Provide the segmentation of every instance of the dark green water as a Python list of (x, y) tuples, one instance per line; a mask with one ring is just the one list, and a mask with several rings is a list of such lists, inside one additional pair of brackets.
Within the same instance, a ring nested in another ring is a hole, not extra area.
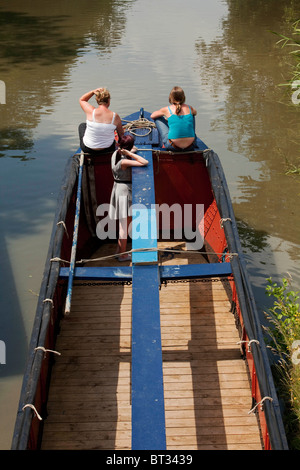
[(49, 240), (58, 192), (66, 160), (78, 147), (77, 126), (84, 118), (77, 99), (85, 92), (100, 86), (108, 86), (112, 96), (111, 108), (123, 117), (143, 107), (150, 112), (166, 105), (170, 89), (177, 84), (185, 89), (188, 102), (197, 109), (197, 134), (219, 154), (227, 177), (257, 303), (261, 312), (268, 303), (264, 293), (267, 276), (279, 280), (288, 272), (293, 276), (295, 288), (299, 288), (300, 227), (299, 206), (300, 189), (299, 179), (285, 176), (286, 161), (299, 165), (299, 110), (279, 85), (290, 78), (292, 61), (287, 52), (276, 46), (276, 38), (269, 30), (287, 33), (293, 19), (300, 16), (294, 1), (230, 0), (128, 0), (122, 1), (104, 0), (45, 2), (18, 0), (2, 0), (0, 4), (0, 79), (5, 85), (5, 104), (0, 104), (0, 252), (1, 259), (0, 281), (0, 339), (6, 344), (6, 364), (0, 364), (0, 449), (10, 448), (22, 377)]

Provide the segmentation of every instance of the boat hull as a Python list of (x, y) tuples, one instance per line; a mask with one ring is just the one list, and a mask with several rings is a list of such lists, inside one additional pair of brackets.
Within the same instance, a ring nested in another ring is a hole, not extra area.
[[(149, 157), (152, 185), (141, 184), (136, 193), (136, 201), (144, 203), (148, 218), (155, 210), (155, 240), (149, 240), (140, 248), (133, 250), (132, 266), (116, 267), (112, 266), (110, 270), (103, 263), (92, 271), (92, 266), (84, 270), (79, 263), (75, 271), (75, 281), (104, 282), (132, 284), (132, 382), (132, 449), (162, 449), (166, 443), (163, 386), (164, 375), (162, 353), (163, 345), (160, 327), (160, 290), (164, 284), (172, 282), (210, 281), (217, 278), (226, 284), (227, 299), (239, 333), (240, 349), (247, 362), (250, 380), (252, 403), (257, 404), (264, 400), (264, 406), (256, 408), (264, 449), (287, 449), (287, 445), (280, 410), (255, 303), (247, 273), (225, 176), (218, 156), (199, 140), (199, 150), (185, 153), (168, 153), (161, 147), (156, 129), (152, 127), (149, 134), (143, 129), (135, 129), (137, 147)], [(49, 389), (53, 365), (58, 357), (56, 349), (58, 335), (64, 315), (69, 265), (72, 252), (72, 237), (75, 215), (79, 160), (79, 152), (68, 161), (59, 199), (40, 293), (16, 422), (12, 449), (38, 449), (42, 447), (43, 427), (47, 421)], [(110, 164), (111, 154), (104, 154), (92, 158), (86, 155), (82, 186), (83, 197), (78, 232), (77, 261), (90, 258), (99, 246), (97, 227), (102, 217), (96, 217), (97, 208), (102, 205), (109, 204), (113, 181)], [(192, 250), (203, 257), (201, 263), (197, 262), (164, 266), (160, 259), (175, 256), (178, 233), (185, 244), (185, 250), (193, 244)], [(149, 113), (142, 112), (129, 115), (124, 122), (131, 122), (145, 117), (151, 122)], [(145, 347), (145, 336), (140, 329), (152, 329), (153, 333), (152, 346)], [(153, 362), (153, 378), (149, 381), (149, 369), (143, 371), (143, 364)], [(139, 186), (136, 182), (142, 177), (140, 172), (133, 175), (133, 187)], [(144, 304), (148, 294), (150, 306), (148, 311)], [(192, 233), (196, 239), (187, 239), (186, 235)], [(152, 424), (150, 416), (160, 416)], [(185, 217), (187, 207), (192, 217)], [(153, 319), (152, 311), (157, 312), (157, 319)], [(155, 394), (162, 396), (161, 400), (153, 398)], [(153, 288), (148, 286), (153, 276)], [(148, 388), (145, 401), (145, 382)], [(151, 349), (151, 356), (143, 353)], [(166, 248), (165, 241), (173, 243)], [(158, 441), (152, 441), (155, 433)], [(149, 443), (145, 437), (149, 433)]]

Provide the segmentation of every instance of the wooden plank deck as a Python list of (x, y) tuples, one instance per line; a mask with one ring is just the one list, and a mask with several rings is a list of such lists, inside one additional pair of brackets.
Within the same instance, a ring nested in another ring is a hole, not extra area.
[[(216, 278), (215, 282), (171, 283), (161, 287), (160, 295), (167, 449), (172, 450), (251, 450), (262, 449), (256, 416), (247, 414), (251, 407), (251, 395), (245, 363), (240, 356), (237, 332), (227, 296), (224, 281)], [(62, 355), (56, 359), (49, 396), (48, 410), (49, 416), (45, 422), (42, 449), (110, 449), (129, 450), (131, 445), (131, 404), (130, 400), (131, 354), (131, 286), (92, 285), (79, 285), (75, 282), (70, 315), (63, 320), (56, 348)], [(174, 264), (199, 262), (199, 255), (168, 255), (161, 258), (163, 264)]]

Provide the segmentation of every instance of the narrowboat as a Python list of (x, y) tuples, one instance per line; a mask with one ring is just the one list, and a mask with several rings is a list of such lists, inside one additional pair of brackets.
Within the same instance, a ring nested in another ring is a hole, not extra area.
[(225, 176), (218, 155), (198, 138), (196, 151), (168, 152), (161, 145), (158, 132), (148, 112), (142, 109), (123, 119), (125, 131), (134, 135), (137, 151), (149, 161), (148, 166), (132, 168), (132, 228), (127, 247), (132, 259), (121, 263), (116, 256), (117, 233), (112, 226), (103, 237), (109, 222), (104, 209), (109, 204), (113, 182), (110, 153), (94, 156), (84, 155), (79, 151), (68, 159), (59, 197), (35, 318), (13, 436), (12, 450), (173, 450), (288, 450), (280, 407), (259, 317), (247, 272)]

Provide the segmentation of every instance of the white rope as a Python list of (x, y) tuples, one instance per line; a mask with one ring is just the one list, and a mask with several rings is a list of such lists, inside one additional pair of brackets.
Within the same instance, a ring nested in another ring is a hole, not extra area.
[(35, 413), (38, 419), (41, 420), (42, 420), (42, 418), (39, 414), (34, 406), (35, 405), (30, 404), (26, 404), (22, 409), (23, 412), (24, 410), (24, 409), (28, 407), (32, 409)]
[(167, 150), (163, 148), (159, 149), (154, 148), (150, 149), (141, 149), (137, 148), (138, 152), (140, 150), (144, 152), (147, 151), (152, 152), (156, 154), (162, 154), (175, 155), (179, 155), (184, 154), (182, 155), (195, 153), (199, 154), (199, 152), (202, 152), (203, 154), (206, 152), (210, 151), (212, 149), (208, 149), (200, 150), (202, 149), (189, 150), (175, 151)]
[[(159, 252), (176, 253), (185, 254), (196, 254), (203, 255), (203, 253), (199, 252), (199, 253), (194, 250), (179, 250), (164, 248), (166, 249), (154, 248), (142, 248), (138, 249), (135, 249), (121, 253), (124, 254), (129, 254), (148, 251), (146, 252)], [(82, 259), (79, 261), (77, 261), (78, 264), (83, 263), (89, 262), (93, 262), (105, 260), (109, 258), (117, 257), (121, 254), (117, 254), (109, 255), (104, 257), (87, 259)], [(205, 252), (205, 254), (216, 255), (222, 256), (224, 253), (209, 252)], [(233, 256), (238, 256), (238, 253), (226, 253), (230, 260)]]
[(141, 135), (134, 132), (137, 129), (143, 128), (148, 130), (148, 132), (142, 136), (146, 136), (150, 134), (153, 128), (157, 127), (156, 126), (154, 122), (148, 120), (148, 119), (140, 117), (138, 120), (128, 121), (124, 120), (121, 120), (128, 123), (124, 126), (123, 127), (124, 131), (127, 131), (136, 136), (141, 136)]
[(67, 236), (68, 239), (69, 237), (69, 235), (67, 230), (66, 225), (64, 221), (61, 221), (57, 223), (57, 227), (59, 225), (63, 225), (65, 232)]
[[(225, 256), (229, 256), (227, 257), (231, 260), (234, 256), (238, 256), (238, 253), (225, 253)], [(223, 256), (223, 253), (222, 254)]]
[(52, 352), (52, 353), (60, 356), (62, 354), (57, 351), (49, 349), (47, 349), (41, 346), (38, 347), (37, 348), (36, 346), (35, 351), (39, 350), (43, 350), (45, 353), (48, 352)]
[(249, 349), (250, 347), (252, 342), (255, 343), (259, 345), (260, 344), (258, 340), (253, 339), (249, 341)]
[(70, 263), (70, 261), (64, 260), (58, 257), (53, 257), (55, 258), (50, 259), (50, 262), (59, 262)]
[(260, 344), (258, 340), (253, 339), (249, 341), (245, 340), (242, 340), (236, 343), (237, 344), (248, 343), (248, 352), (250, 352), (250, 347), (252, 343)]
[(223, 218), (221, 219), (220, 220), (220, 225), (222, 229), (223, 227), (223, 223), (227, 221), (232, 221), (231, 218)]
[(43, 303), (50, 302), (52, 304), (52, 308), (54, 308), (54, 304), (53, 299), (47, 298), (43, 300)]
[[(177, 250), (171, 249), (165, 248), (167, 249), (149, 248), (141, 248), (139, 249), (135, 249), (123, 252), (122, 251), (122, 255), (148, 251), (153, 252), (165, 252), (169, 253), (190, 254), (196, 254), (203, 255), (203, 253), (192, 250)], [(103, 257), (95, 258), (83, 259), (76, 261), (76, 264), (82, 264), (88, 262), (96, 262), (118, 257), (120, 253), (109, 255)], [(58, 257), (50, 259), (51, 262), (61, 262), (65, 263), (70, 264), (70, 261), (65, 260)], [(232, 252), (234, 253), (226, 253), (225, 252), (225, 256), (229, 258), (227, 259), (232, 259), (234, 256), (238, 256), (238, 253)], [(205, 254), (223, 256), (224, 253), (210, 252), (205, 252)]]
[(262, 405), (265, 400), (271, 400), (269, 401), (273, 402), (273, 398), (268, 396), (265, 397), (252, 408), (248, 413), (249, 414), (255, 411), (256, 408), (260, 405), (261, 405), (261, 410), (263, 409)]

